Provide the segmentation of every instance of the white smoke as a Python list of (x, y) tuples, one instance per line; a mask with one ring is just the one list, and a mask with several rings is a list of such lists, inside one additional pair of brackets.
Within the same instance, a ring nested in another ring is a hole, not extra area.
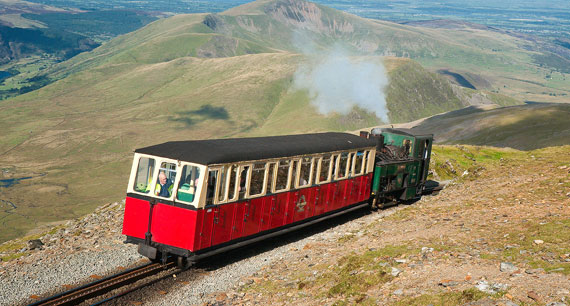
[(327, 114), (336, 113), (345, 115), (351, 112), (355, 106), (374, 113), (385, 123), (389, 122), (384, 90), (388, 84), (388, 78), (384, 67), (379, 57), (350, 57), (343, 48), (338, 46), (329, 51), (319, 54), (313, 51), (304, 53), (309, 57), (308, 63), (299, 67), (294, 76), (294, 89), (308, 89), (311, 102), (321, 114)]

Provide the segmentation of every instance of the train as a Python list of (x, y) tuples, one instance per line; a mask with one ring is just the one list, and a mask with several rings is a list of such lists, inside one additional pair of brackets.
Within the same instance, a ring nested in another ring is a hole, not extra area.
[(135, 150), (126, 196), (122, 234), (126, 236), (125, 242), (137, 245), (140, 254), (154, 261), (167, 261), (175, 257), (179, 265), (186, 267), (201, 259), (291, 231), (367, 206), (376, 209), (400, 203), (411, 203), (438, 188), (427, 180), (433, 139), (433, 134), (423, 134), (411, 129), (377, 128), (356, 135), (336, 132), (263, 137), (181, 141), (168, 142)]

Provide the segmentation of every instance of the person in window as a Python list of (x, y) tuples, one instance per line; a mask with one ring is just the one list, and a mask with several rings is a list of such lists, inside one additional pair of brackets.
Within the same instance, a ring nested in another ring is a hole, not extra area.
[(160, 172), (158, 178), (159, 180), (156, 186), (155, 191), (157, 196), (169, 198), (171, 194), (173, 187), (173, 183), (169, 180), (164, 172)]

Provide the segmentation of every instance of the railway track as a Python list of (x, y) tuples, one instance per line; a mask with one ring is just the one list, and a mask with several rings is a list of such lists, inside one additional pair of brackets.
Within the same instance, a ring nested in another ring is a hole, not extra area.
[[(157, 263), (150, 263), (118, 273), (70, 290), (47, 298), (29, 305), (30, 306), (76, 305), (93, 298), (101, 296), (121, 287), (131, 284), (148, 277), (170, 269), (176, 267), (175, 262), (169, 262), (165, 264)], [(179, 272), (179, 269), (167, 275), (151, 281), (140, 284), (135, 287), (125, 291), (121, 292), (103, 300), (95, 303), (92, 305), (98, 305), (124, 295), (133, 291), (149, 285)]]

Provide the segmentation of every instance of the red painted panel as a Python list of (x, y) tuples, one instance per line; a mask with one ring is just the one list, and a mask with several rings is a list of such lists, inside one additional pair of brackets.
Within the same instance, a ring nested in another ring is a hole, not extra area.
[(196, 223), (195, 227), (196, 229), (194, 237), (194, 241), (193, 250), (195, 251), (200, 249), (200, 245), (201, 241), (200, 236), (203, 220), (205, 218), (203, 218), (205, 210), (201, 209), (200, 208), (197, 212)]
[(315, 188), (304, 188), (295, 193), (295, 197), (296, 201), (294, 202), (295, 206), (292, 211), (293, 215), (293, 223), (307, 218), (312, 215), (314, 208), (314, 198)]
[(153, 207), (151, 228), (152, 240), (159, 243), (177, 247), (180, 248), (192, 250), (194, 242), (197, 212), (192, 210), (172, 206), (159, 203)]
[(231, 236), (231, 240), (239, 238), (243, 236), (244, 226), (244, 224), (245, 202), (240, 202), (242, 203), (237, 204), (234, 210), (233, 222)]
[(350, 204), (352, 204), (358, 202), (359, 202), (360, 194), (359, 190), (361, 179), (363, 177), (356, 177), (351, 180), (351, 191), (349, 199), (350, 199)]
[(325, 203), (323, 200), (323, 188), (322, 186), (318, 186), (314, 188), (314, 195), (315, 193), (314, 200), (313, 215), (319, 215), (325, 212)]
[(231, 203), (218, 206), (214, 208), (213, 230), (212, 237), (212, 245), (220, 244), (228, 241), (231, 239), (233, 218), (234, 214), (234, 210), (236, 206), (241, 204), (235, 203)]
[(270, 228), (275, 228), (281, 226), (285, 224), (287, 201), (289, 197), (289, 193), (281, 193), (275, 195), (276, 200), (272, 203), (274, 204), (272, 208), (271, 215), (271, 224)]
[(306, 213), (305, 218), (307, 218), (311, 217), (315, 215), (315, 209), (317, 194), (317, 187), (306, 188), (307, 199), (307, 203), (308, 209)]
[(365, 190), (364, 195), (367, 199), (370, 196), (371, 190), (372, 185), (371, 187), (373, 177), (373, 173), (371, 173), (366, 177), (365, 186)]
[(356, 201), (359, 202), (365, 200), (365, 197), (363, 196), (365, 185), (365, 181), (367, 176), (364, 175), (357, 178), (358, 181), (356, 191), (357, 195), (356, 197)]
[(271, 227), (271, 216), (272, 208), (273, 208), (275, 204), (276, 198), (275, 196), (266, 196), (268, 197), (263, 197), (259, 199), (263, 202), (263, 206), (261, 220), (260, 231), (264, 231), (270, 229)]
[(352, 196), (352, 180), (350, 179), (344, 180), (344, 185), (342, 206), (340, 207), (344, 207), (349, 205), (352, 204), (351, 198)]
[(287, 220), (287, 224), (295, 222), (303, 219), (305, 214), (307, 204), (307, 200), (301, 190), (292, 191), (292, 196), (290, 196), (290, 202), (288, 206), (287, 215), (288, 219)]
[(244, 230), (244, 236), (254, 235), (260, 231), (260, 226), (262, 215), (263, 205), (263, 201), (259, 201), (257, 198), (256, 201), (246, 201), (245, 207), (244, 222), (245, 223)]
[(299, 195), (298, 191), (293, 191), (295, 192), (288, 192), (283, 195), (286, 196), (287, 200), (285, 208), (285, 219), (284, 224), (289, 224), (293, 222), (293, 220), (297, 203), (298, 197), (299, 199)]
[[(250, 205), (245, 208), (250, 211), (249, 212), (249, 216), (247, 216), (247, 223), (251, 223), (252, 218), (253, 216), (256, 221), (257, 227), (256, 226), (255, 232), (257, 232), (261, 231), (261, 227), (262, 223), (264, 206), (265, 200), (268, 198), (264, 197), (260, 198), (250, 199)], [(254, 210), (253, 215), (252, 215), (251, 211)], [(252, 224), (248, 224), (248, 226), (253, 226)]]
[(369, 194), (366, 193), (366, 189), (368, 184), (368, 177), (369, 176), (366, 175), (362, 176), (360, 187), (359, 189), (360, 197), (359, 196), (360, 201), (363, 201), (368, 199), (369, 198)]
[(334, 189), (333, 194), (332, 205), (332, 210), (335, 210), (343, 206), (343, 198), (344, 197), (343, 192), (343, 186), (342, 182), (344, 181), (334, 182), (333, 185)]
[(125, 204), (123, 227), (122, 234), (133, 237), (144, 239), (148, 228), (149, 217), (149, 213), (150, 205), (148, 201), (138, 199), (130, 197), (126, 197)]
[(209, 208), (204, 208), (204, 212), (203, 212), (201, 228), (199, 234), (200, 243), (199, 248), (200, 249), (206, 248), (211, 246), (211, 240), (213, 228), (214, 212), (214, 207), (207, 207)]
[(322, 191), (323, 195), (323, 199), (325, 206), (325, 212), (328, 212), (333, 210), (334, 204), (334, 192), (336, 187), (334, 183), (329, 183), (325, 185), (324, 184)]

